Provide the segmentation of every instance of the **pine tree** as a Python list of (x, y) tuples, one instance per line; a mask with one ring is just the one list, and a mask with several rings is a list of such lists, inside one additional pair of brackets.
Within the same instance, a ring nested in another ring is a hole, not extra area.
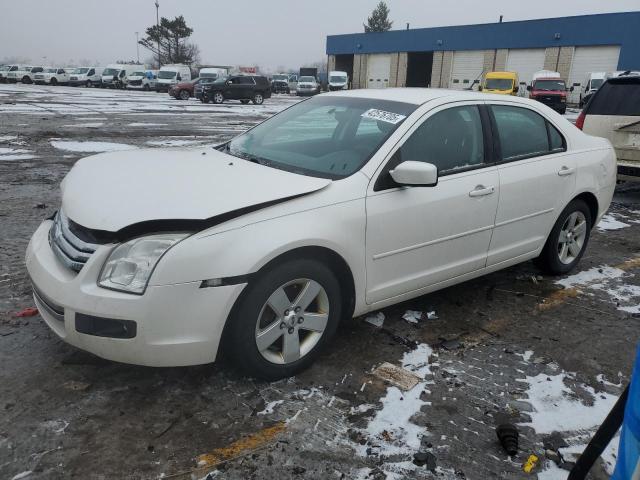
[(379, 3), (373, 11), (371, 16), (367, 20), (367, 24), (363, 24), (366, 33), (373, 32), (384, 32), (389, 31), (392, 27), (393, 22), (388, 19), (388, 17), (390, 10), (384, 1), (380, 1)]

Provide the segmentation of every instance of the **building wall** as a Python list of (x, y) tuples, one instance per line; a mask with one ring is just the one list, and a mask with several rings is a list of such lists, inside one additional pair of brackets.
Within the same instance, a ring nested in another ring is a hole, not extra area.
[(508, 54), (508, 49), (491, 49), (485, 51), (485, 55), (483, 67), (483, 72), (498, 71), (504, 71), (506, 67), (507, 56)]
[(408, 56), (406, 52), (399, 52), (391, 55), (391, 67), (389, 83), (389, 87), (406, 87), (406, 80), (408, 60)]
[(567, 82), (568, 82), (574, 52), (574, 47), (552, 47), (546, 49), (545, 56), (544, 69), (559, 72), (561, 77)]
[(353, 75), (352, 88), (355, 89), (362, 88), (366, 88), (367, 84), (367, 54), (358, 54), (354, 56), (354, 62)]
[(335, 55), (329, 55), (328, 58), (328, 72), (335, 71), (336, 60)]
[(451, 72), (453, 60), (453, 51), (438, 51), (434, 52), (433, 59), (431, 81), (431, 87), (436, 88), (448, 88), (451, 76)]

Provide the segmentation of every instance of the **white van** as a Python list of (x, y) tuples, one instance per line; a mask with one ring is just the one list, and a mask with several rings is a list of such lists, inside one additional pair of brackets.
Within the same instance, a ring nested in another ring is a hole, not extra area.
[(228, 76), (229, 74), (229, 68), (210, 67), (200, 68), (199, 74), (199, 78), (207, 78), (216, 79)]
[(169, 64), (161, 67), (157, 77), (156, 92), (162, 91), (167, 92), (174, 85), (180, 82), (191, 81), (191, 71), (189, 66), (182, 64)]
[(130, 89), (143, 90), (148, 91), (156, 88), (158, 70), (138, 70), (140, 71), (133, 72), (128, 78), (127, 88)]
[(348, 89), (348, 83), (349, 79), (347, 73), (343, 71), (331, 71), (328, 78), (329, 82), (329, 90), (333, 91), (334, 90), (341, 90)]
[(33, 67), (29, 66), (19, 65), (18, 68), (10, 70), (7, 75), (7, 81), (10, 83), (16, 83), (22, 80), (25, 76), (29, 74), (29, 73)]
[(109, 64), (104, 70), (101, 76), (101, 87), (115, 88), (115, 80), (119, 80), (122, 86), (127, 84), (128, 76), (135, 72), (146, 69), (144, 65), (134, 64)]
[(47, 84), (52, 85), (67, 84), (69, 80), (69, 75), (65, 69), (60, 67), (45, 67), (42, 72), (34, 74), (34, 83), (42, 85)]
[(69, 85), (74, 86), (84, 85), (84, 86), (88, 87), (100, 85), (101, 81), (101, 77), (104, 70), (104, 67), (80, 67), (71, 71), (69, 79)]

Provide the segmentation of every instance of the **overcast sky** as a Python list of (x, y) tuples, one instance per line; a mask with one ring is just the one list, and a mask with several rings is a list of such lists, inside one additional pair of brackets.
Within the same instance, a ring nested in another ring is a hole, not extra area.
[[(204, 63), (239, 65), (257, 65), (274, 68), (280, 65), (295, 68), (303, 64), (324, 59), (326, 35), (362, 31), (362, 24), (379, 0), (160, 0), (160, 16), (171, 17), (182, 14), (194, 32), (192, 39), (201, 48), (201, 58)], [(142, 33), (157, 20), (153, 0), (0, 0), (0, 58), (22, 57), (36, 63), (61, 64), (76, 63), (85, 59), (104, 64), (120, 59), (136, 59), (135, 31)], [(635, 10), (640, 9), (640, 0), (448, 0), (387, 0), (395, 28), (404, 29), (408, 21), (412, 28), (494, 22), (502, 13), (504, 21)], [(151, 54), (140, 47), (140, 60), (148, 59)]]

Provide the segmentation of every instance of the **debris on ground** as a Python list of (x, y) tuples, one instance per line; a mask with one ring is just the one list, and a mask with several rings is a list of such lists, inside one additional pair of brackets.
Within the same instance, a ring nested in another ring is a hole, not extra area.
[(68, 390), (77, 391), (84, 391), (88, 389), (91, 385), (90, 383), (78, 381), (70, 380), (63, 384), (63, 387)]
[(413, 459), (413, 463), (418, 466), (426, 466), (426, 468), (432, 472), (435, 472), (437, 464), (436, 462), (436, 458), (434, 454), (430, 452), (415, 452)]
[(39, 313), (37, 308), (33, 307), (27, 307), (20, 311), (15, 313), (13, 316), (17, 318), (30, 317), (37, 315)]
[(408, 310), (403, 314), (402, 318), (406, 321), (413, 324), (417, 324), (422, 318), (422, 311)]
[(435, 320), (439, 318), (435, 311), (428, 311), (426, 315), (427, 315), (427, 320)]
[(463, 344), (459, 341), (454, 339), (450, 340), (444, 340), (440, 342), (437, 346), (448, 351), (456, 350), (462, 348)]
[(539, 459), (535, 454), (531, 454), (523, 465), (523, 471), (526, 473), (530, 473), (534, 470), (538, 463)]
[(364, 318), (365, 322), (369, 323), (377, 327), (382, 327), (384, 323), (385, 317), (385, 316), (382, 312), (379, 312), (375, 313)]
[(407, 391), (411, 389), (421, 381), (422, 379), (413, 373), (401, 367), (385, 362), (372, 371), (375, 376), (404, 391)]
[(508, 423), (502, 424), (496, 427), (496, 433), (502, 447), (507, 452), (509, 456), (513, 456), (517, 454), (518, 450), (518, 445), (519, 433), (515, 425)]

